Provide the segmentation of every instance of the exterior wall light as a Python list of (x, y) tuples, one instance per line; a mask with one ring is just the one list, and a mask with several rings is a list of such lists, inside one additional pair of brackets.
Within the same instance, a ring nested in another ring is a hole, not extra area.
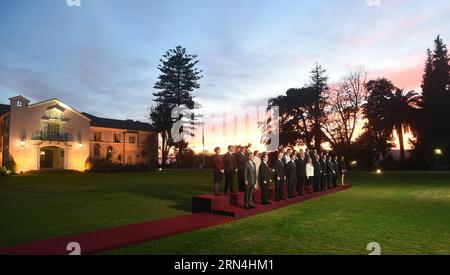
[(25, 139), (23, 136), (19, 143), (22, 148), (24, 147), (26, 143), (25, 144)]

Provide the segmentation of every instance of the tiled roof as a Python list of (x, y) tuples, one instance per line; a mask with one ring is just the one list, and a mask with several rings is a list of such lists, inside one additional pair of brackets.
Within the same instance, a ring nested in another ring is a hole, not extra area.
[(10, 105), (0, 104), (0, 116), (4, 114), (9, 112), (10, 110)]
[[(137, 121), (129, 120), (121, 120), (111, 119), (99, 117), (86, 113), (81, 113), (85, 116), (91, 119), (91, 126), (103, 127), (108, 128), (114, 128), (127, 130), (140, 131), (154, 131), (153, 127), (149, 123), (145, 123)], [(10, 105), (0, 104), (0, 116), (9, 112), (10, 110)]]
[(126, 120), (120, 120), (104, 118), (99, 117), (86, 113), (82, 113), (82, 114), (91, 119), (91, 126), (110, 128), (114, 128), (121, 129), (137, 131), (154, 131), (153, 127), (148, 123), (138, 122), (140, 121)]

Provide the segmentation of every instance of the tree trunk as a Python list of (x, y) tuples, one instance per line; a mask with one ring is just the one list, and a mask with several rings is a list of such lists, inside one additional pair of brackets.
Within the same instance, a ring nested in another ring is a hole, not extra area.
[(166, 163), (168, 159), (168, 151), (170, 151), (166, 148), (168, 148), (167, 143), (167, 137), (165, 133), (164, 133), (161, 135), (162, 139), (161, 149), (162, 153), (162, 162), (161, 164), (163, 167), (166, 166)]
[(398, 134), (400, 149), (400, 158), (401, 162), (404, 162), (406, 158), (405, 153), (404, 143), (403, 136), (403, 128), (401, 123), (399, 123), (396, 127), (397, 134)]
[(183, 150), (181, 143), (182, 142), (178, 143), (177, 147), (178, 149), (178, 153), (176, 157), (177, 161), (177, 166), (178, 168), (182, 168), (182, 164)]
[(314, 143), (314, 147), (316, 151), (317, 149), (318, 153), (321, 149), (321, 144), (320, 127), (319, 122), (317, 121), (315, 126)]

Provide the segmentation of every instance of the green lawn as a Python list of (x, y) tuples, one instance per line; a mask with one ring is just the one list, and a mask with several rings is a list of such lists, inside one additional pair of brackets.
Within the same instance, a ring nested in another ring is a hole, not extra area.
[[(348, 181), (355, 185), (352, 189), (271, 212), (218, 226), (108, 252), (106, 254), (368, 254), (365, 247), (370, 241), (380, 243), (383, 254), (450, 254), (450, 173), (387, 173), (382, 175), (354, 172), (349, 175)], [(0, 246), (26, 242), (39, 239), (92, 230), (188, 213), (192, 195), (208, 192), (210, 188), (210, 171), (164, 171), (150, 173), (108, 174), (36, 175), (0, 178)]]
[(210, 172), (206, 171), (159, 171), (144, 173), (81, 174), (43, 174), (19, 176), (8, 178), (0, 178), (0, 246), (4, 246), (52, 237), (123, 225), (190, 213), (192, 195), (209, 192), (209, 178)]

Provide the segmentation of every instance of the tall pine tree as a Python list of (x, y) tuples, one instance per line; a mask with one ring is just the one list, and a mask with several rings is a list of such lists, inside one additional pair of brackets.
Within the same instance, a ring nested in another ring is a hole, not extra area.
[(437, 97), (440, 98), (445, 95), (448, 90), (450, 75), (449, 76), (450, 70), (449, 57), (447, 47), (443, 42), (442, 37), (438, 36), (435, 41), (435, 47), (433, 55), (433, 87)]
[(424, 108), (428, 108), (428, 106), (424, 106), (428, 104), (431, 100), (432, 102), (433, 94), (432, 80), (433, 70), (433, 58), (431, 50), (428, 47), (427, 52), (427, 58), (426, 60), (424, 73), (421, 87), (423, 92), (422, 95), (422, 107)]
[(321, 144), (326, 138), (325, 134), (322, 131), (322, 125), (326, 120), (326, 116), (325, 111), (326, 100), (324, 96), (328, 88), (327, 84), (328, 78), (326, 74), (326, 70), (320, 65), (316, 63), (315, 67), (313, 69), (310, 73), (310, 86), (314, 92), (314, 102), (312, 110), (310, 115), (312, 116), (314, 123), (314, 131), (313, 129), (314, 137), (314, 147), (317, 151), (321, 149)]
[(435, 156), (432, 154), (435, 148), (443, 149), (445, 155), (450, 149), (450, 123), (447, 121), (450, 116), (450, 60), (447, 47), (439, 35), (434, 42), (434, 47), (433, 51), (427, 50), (427, 56), (422, 83), (421, 110), (415, 126), (416, 130), (417, 142), (415, 150), (416, 163), (422, 163), (423, 167), (429, 166), (433, 164)]
[(450, 68), (448, 51), (446, 46), (439, 35), (434, 42), (434, 51), (427, 50), (427, 56), (422, 84), (422, 122), (418, 132), (419, 136), (419, 142), (427, 143), (433, 140), (440, 139), (446, 139), (450, 138), (450, 127), (448, 121), (450, 114), (448, 106), (449, 102)]
[(162, 159), (164, 164), (167, 160), (169, 151), (172, 146), (176, 147), (181, 157), (183, 150), (187, 145), (184, 141), (174, 143), (171, 136), (171, 130), (173, 123), (171, 116), (172, 109), (183, 105), (193, 110), (195, 105), (193, 93), (194, 90), (200, 88), (198, 81), (202, 78), (202, 71), (196, 68), (198, 63), (197, 56), (193, 55), (187, 53), (185, 48), (178, 46), (176, 48), (167, 50), (160, 61), (161, 63), (157, 68), (161, 72), (154, 86), (157, 91), (153, 93), (155, 99), (156, 105), (150, 109), (150, 120), (157, 131), (161, 133), (162, 141)]

